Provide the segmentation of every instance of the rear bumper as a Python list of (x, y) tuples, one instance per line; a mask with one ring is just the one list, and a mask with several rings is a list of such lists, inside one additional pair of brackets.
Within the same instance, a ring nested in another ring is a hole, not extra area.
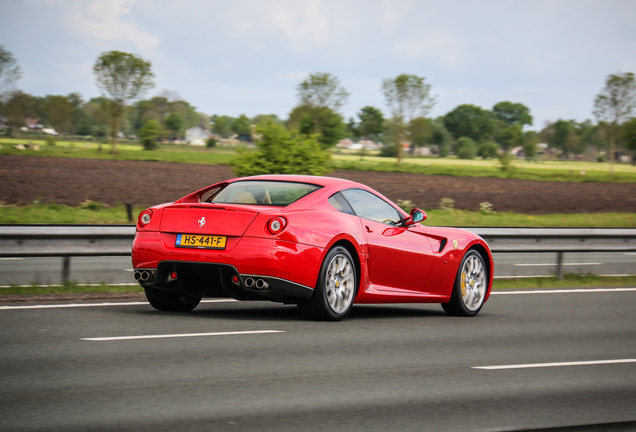
[[(251, 237), (235, 238), (233, 248), (226, 250), (176, 248), (171, 236), (154, 231), (142, 232), (136, 234), (132, 250), (132, 260), (134, 271), (146, 271), (150, 275), (146, 280), (137, 280), (144, 287), (166, 290), (199, 290), (209, 295), (229, 296), (240, 299), (264, 299), (283, 300), (287, 298), (306, 299), (311, 297), (318, 275), (324, 252), (322, 248), (286, 241)], [(257, 287), (255, 282), (250, 284), (250, 280), (255, 281), (260, 279), (264, 282)], [(177, 274), (176, 280), (169, 276), (174, 270)], [(232, 281), (232, 276), (238, 276), (238, 283)]]

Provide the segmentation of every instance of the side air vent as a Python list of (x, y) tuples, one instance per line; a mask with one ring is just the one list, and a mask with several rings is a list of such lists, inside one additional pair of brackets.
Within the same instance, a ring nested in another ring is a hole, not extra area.
[(445, 247), (447, 243), (448, 240), (447, 239), (443, 239), (442, 241), (441, 239), (440, 246), (438, 252), (439, 253), (441, 253)]

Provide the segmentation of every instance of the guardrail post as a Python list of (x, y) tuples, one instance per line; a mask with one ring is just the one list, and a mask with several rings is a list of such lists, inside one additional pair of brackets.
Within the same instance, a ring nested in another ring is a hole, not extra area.
[(69, 281), (70, 277), (70, 256), (65, 256), (63, 257), (62, 266), (62, 272), (61, 279), (62, 285), (64, 285)]
[(558, 252), (557, 255), (557, 276), (559, 280), (563, 280), (563, 258), (564, 252)]

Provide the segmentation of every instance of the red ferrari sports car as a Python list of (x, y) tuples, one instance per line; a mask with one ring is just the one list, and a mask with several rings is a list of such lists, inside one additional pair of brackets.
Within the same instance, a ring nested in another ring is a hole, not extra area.
[(298, 305), (301, 312), (310, 318), (337, 321), (347, 317), (354, 303), (441, 303), (448, 315), (475, 316), (489, 298), (493, 277), (493, 259), (487, 243), (474, 233), (460, 229), (422, 226), (427, 215), (417, 208), (407, 214), (381, 194), (362, 184), (337, 178), (291, 175), (264, 175), (229, 180), (206, 187), (174, 202), (151, 207), (139, 215), (132, 253), (134, 277), (144, 289), (149, 302), (154, 308), (164, 311), (192, 311), (204, 296), (230, 297), (240, 300), (268, 300)]

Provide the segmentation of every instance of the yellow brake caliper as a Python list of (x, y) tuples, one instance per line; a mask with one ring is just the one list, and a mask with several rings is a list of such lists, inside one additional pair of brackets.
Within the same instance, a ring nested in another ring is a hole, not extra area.
[(461, 290), (462, 296), (463, 298), (466, 294), (466, 287), (465, 278), (465, 274), (466, 273), (462, 272), (461, 283)]

